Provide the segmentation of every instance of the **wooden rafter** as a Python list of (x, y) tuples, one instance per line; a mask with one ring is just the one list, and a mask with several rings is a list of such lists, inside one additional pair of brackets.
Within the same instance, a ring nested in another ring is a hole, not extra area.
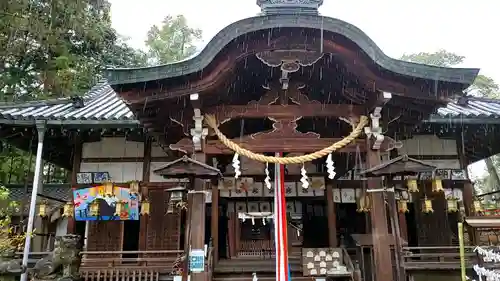
[[(233, 141), (237, 143), (242, 147), (256, 153), (262, 153), (275, 151), (290, 152), (313, 152), (324, 148), (342, 139), (338, 138), (298, 138), (288, 137), (290, 138), (281, 137), (277, 139), (272, 139), (270, 138), (265, 140), (253, 139), (250, 135), (241, 139), (234, 139)], [(218, 140), (208, 140), (203, 150), (207, 154), (232, 154), (235, 153)], [(192, 139), (185, 138), (175, 144), (170, 144), (170, 149), (180, 151), (186, 153), (192, 153), (193, 149)], [(357, 144), (360, 146), (360, 150), (364, 151), (364, 141), (356, 141), (338, 152), (355, 152)]]

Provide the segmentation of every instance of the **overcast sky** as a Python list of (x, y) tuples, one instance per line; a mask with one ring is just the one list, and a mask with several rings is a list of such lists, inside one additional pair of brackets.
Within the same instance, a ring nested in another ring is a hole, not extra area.
[[(403, 0), (324, 0), (324, 4), (320, 9), (321, 15), (338, 18), (353, 24), (362, 30), (388, 55), (396, 58), (405, 53), (432, 52), (441, 48), (465, 56), (466, 60), (463, 67), (481, 68), (481, 73), (493, 77), (498, 83), (500, 79), (500, 57), (497, 52), (500, 48), (499, 30), (500, 22), (500, 1), (490, 0), (463, 1), (441, 0), (421, 0), (417, 1)], [(256, 15), (260, 11), (254, 0), (111, 0), (113, 25), (119, 33), (131, 38), (130, 43), (135, 47), (143, 47), (147, 31), (153, 24), (159, 24), (166, 15), (184, 14), (191, 26), (202, 29), (204, 45), (218, 32), (226, 26), (238, 20)]]

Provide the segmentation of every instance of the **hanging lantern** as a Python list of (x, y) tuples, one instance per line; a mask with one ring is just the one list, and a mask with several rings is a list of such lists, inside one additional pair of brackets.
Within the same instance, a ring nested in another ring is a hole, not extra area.
[(167, 214), (172, 214), (174, 213), (175, 203), (171, 201), (168, 204), (167, 210)]
[(129, 188), (129, 193), (135, 195), (137, 195), (139, 192), (139, 182), (137, 181), (132, 181), (131, 183), (130, 181)]
[(366, 213), (370, 211), (370, 200), (369, 196), (365, 193), (360, 197), (358, 201), (358, 205), (357, 212), (364, 213)]
[(104, 184), (104, 191), (106, 196), (111, 197), (114, 195), (113, 187), (113, 183), (110, 181), (105, 181)]
[(484, 211), (480, 200), (475, 199), (473, 202), (473, 211), (477, 213), (482, 212)]
[(364, 212), (365, 208), (364, 207), (364, 201), (363, 196), (365, 195), (363, 195), (358, 199), (357, 203), (357, 207), (356, 211), (360, 213), (363, 212)]
[(438, 178), (434, 178), (432, 182), (432, 192), (444, 192), (444, 189), (442, 184), (442, 180)]
[(141, 202), (141, 207), (140, 214), (143, 215), (149, 215), (150, 213), (150, 203), (146, 198), (145, 200)]
[(91, 203), (90, 204), (90, 215), (93, 216), (98, 216), (99, 214), (100, 209), (99, 202), (97, 199), (95, 200)]
[(167, 211), (167, 214), (171, 214), (174, 212), (174, 208), (177, 207), (183, 207), (184, 205), (183, 199), (184, 195), (184, 193), (186, 190), (183, 186), (179, 186), (166, 190), (171, 193)]
[(46, 200), (43, 200), (39, 205), (39, 210), (38, 215), (41, 217), (46, 217), (47, 215), (47, 213), (48, 205)]
[(73, 217), (74, 213), (74, 207), (73, 202), (68, 202), (64, 205), (63, 210), (63, 216), (66, 217)]
[(125, 203), (121, 200), (117, 200), (115, 204), (115, 211), (114, 216), (116, 216), (120, 217), (123, 210), (124, 204)]
[(409, 212), (408, 205), (408, 200), (407, 200), (402, 199), (397, 202), (398, 210), (401, 213), (405, 213)]
[(417, 180), (415, 179), (407, 179), (407, 182), (408, 192), (412, 192), (414, 193), (419, 192)]
[(450, 213), (458, 212), (457, 199), (452, 197), (448, 197), (450, 198), (447, 198), (447, 211)]
[(434, 212), (432, 204), (432, 201), (426, 197), (425, 198), (422, 203), (422, 212), (427, 214), (432, 213)]

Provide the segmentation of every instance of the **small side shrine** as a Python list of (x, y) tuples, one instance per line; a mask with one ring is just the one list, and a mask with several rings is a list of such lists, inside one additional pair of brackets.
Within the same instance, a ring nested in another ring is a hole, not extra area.
[[(387, 204), (387, 209), (390, 219), (390, 232), (394, 242), (394, 246), (393, 250), (395, 261), (396, 273), (395, 271), (396, 280), (402, 281), (406, 280), (406, 276), (401, 255), (403, 251), (402, 245), (405, 243), (401, 236), (401, 222), (406, 229), (406, 222), (402, 217), (398, 215), (398, 207), (403, 212), (407, 211), (407, 203), (402, 199), (396, 204), (396, 198), (409, 198), (408, 194), (405, 188), (398, 187), (397, 190), (393, 179), (396, 177), (404, 177), (415, 176), (421, 173), (433, 173), (437, 168), (421, 161), (408, 157), (408, 155), (403, 155), (384, 162), (376, 166), (361, 172), (362, 175), (373, 178), (381, 178), (383, 187), (378, 189), (368, 189), (367, 193), (381, 192), (384, 200)], [(433, 180), (433, 192), (438, 192), (443, 191), (442, 187), (441, 178)], [(381, 253), (380, 249), (377, 249), (377, 243), (373, 243), (373, 251), (375, 255), (380, 254), (388, 254), (392, 256), (391, 252)], [(418, 188), (408, 188), (408, 191), (418, 191)], [(407, 178), (408, 183), (413, 184), (413, 179)], [(388, 239), (389, 235), (385, 237), (379, 237), (376, 239)], [(427, 208), (426, 198), (423, 204)], [(385, 208), (378, 211), (386, 212)]]
[[(170, 179), (188, 179), (186, 186), (181, 186), (167, 190), (171, 193), (169, 211), (174, 205), (178, 208), (186, 209), (186, 219), (185, 223), (186, 227), (184, 234), (184, 254), (180, 261), (182, 261), (178, 274), (182, 274), (182, 280), (206, 280), (205, 261), (208, 257), (208, 248), (205, 242), (205, 203), (207, 194), (211, 194), (207, 188), (207, 184), (206, 180), (216, 180), (222, 176), (218, 169), (196, 160), (185, 155), (177, 160), (173, 161), (154, 171), (157, 174)], [(187, 192), (187, 205), (181, 203), (184, 196), (183, 192)]]

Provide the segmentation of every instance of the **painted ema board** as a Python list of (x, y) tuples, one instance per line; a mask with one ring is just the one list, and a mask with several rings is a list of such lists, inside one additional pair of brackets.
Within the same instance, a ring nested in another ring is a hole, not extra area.
[[(104, 186), (94, 186), (89, 188), (73, 189), (74, 212), (75, 210), (74, 218), (78, 221), (112, 220), (139, 220), (138, 195), (130, 193), (129, 189), (117, 186), (113, 187), (113, 196), (106, 196)], [(90, 213), (90, 206), (93, 202), (97, 202), (99, 205), (99, 209), (98, 216), (92, 216)], [(123, 205), (120, 211), (120, 214), (116, 214), (116, 202), (123, 202)]]
[(205, 254), (204, 250), (199, 249), (195, 249), (190, 251), (189, 260), (189, 267), (191, 272), (195, 273), (204, 272), (204, 268)]

